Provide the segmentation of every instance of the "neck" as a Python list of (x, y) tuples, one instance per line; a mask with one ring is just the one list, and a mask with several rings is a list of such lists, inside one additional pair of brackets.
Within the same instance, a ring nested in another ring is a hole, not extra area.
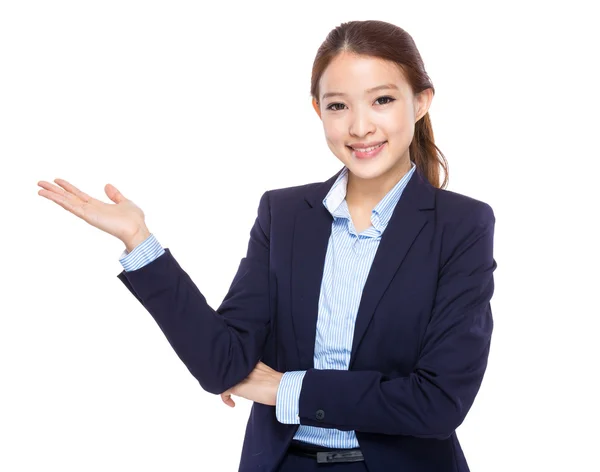
[(363, 179), (349, 172), (346, 196), (346, 201), (349, 206), (367, 206), (373, 209), (385, 196), (402, 178), (411, 168), (410, 160), (407, 160), (380, 176), (372, 179)]

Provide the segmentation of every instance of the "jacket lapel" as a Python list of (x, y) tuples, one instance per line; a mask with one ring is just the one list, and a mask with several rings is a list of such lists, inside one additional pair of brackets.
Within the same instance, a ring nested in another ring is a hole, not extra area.
[(351, 368), (356, 357), (356, 353), (379, 302), (402, 263), (413, 242), (427, 222), (430, 212), (426, 211), (434, 207), (434, 193), (433, 188), (417, 168), (404, 190), (396, 206), (382, 237), (364, 287), (355, 324), (351, 356), (349, 368)]
[(325, 260), (333, 218), (322, 202), (341, 171), (327, 181), (312, 188), (309, 194), (305, 196), (306, 208), (300, 211), (295, 220), (293, 239), (293, 246), (291, 280), (291, 300), (293, 325), (297, 344), (300, 364), (298, 370), (304, 370), (314, 367), (314, 351), (319, 298)]
[[(311, 188), (309, 193), (305, 198), (308, 207), (300, 211), (296, 217), (294, 230), (291, 278), (291, 295), (292, 317), (300, 364), (297, 369), (302, 370), (314, 367), (314, 352), (320, 291), (329, 239), (331, 233), (332, 217), (322, 202), (341, 171), (325, 182)], [(417, 169), (406, 186), (398, 203), (384, 232), (365, 285), (356, 320), (350, 365), (354, 362), (358, 348), (378, 303), (401, 264), (412, 243), (427, 222), (428, 209), (433, 208), (434, 200), (433, 188)]]

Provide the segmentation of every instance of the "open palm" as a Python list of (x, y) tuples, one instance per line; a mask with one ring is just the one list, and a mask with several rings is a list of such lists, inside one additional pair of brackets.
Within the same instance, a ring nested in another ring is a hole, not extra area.
[(114, 236), (123, 241), (130, 241), (145, 228), (144, 215), (143, 211), (130, 200), (124, 197), (113, 185), (107, 184), (104, 189), (106, 194), (115, 204), (106, 203), (91, 197), (63, 179), (55, 179), (54, 181), (57, 185), (44, 181), (39, 181), (38, 185), (43, 188), (38, 191), (39, 195), (53, 201), (62, 207), (91, 225)]

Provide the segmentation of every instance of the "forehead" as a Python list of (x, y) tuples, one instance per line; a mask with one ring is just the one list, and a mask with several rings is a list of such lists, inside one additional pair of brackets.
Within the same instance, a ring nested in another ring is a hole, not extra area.
[(335, 57), (324, 71), (319, 82), (319, 93), (321, 97), (326, 93), (342, 93), (350, 95), (363, 95), (367, 89), (390, 83), (396, 85), (402, 93), (410, 91), (410, 87), (401, 69), (396, 63), (375, 57), (343, 52)]

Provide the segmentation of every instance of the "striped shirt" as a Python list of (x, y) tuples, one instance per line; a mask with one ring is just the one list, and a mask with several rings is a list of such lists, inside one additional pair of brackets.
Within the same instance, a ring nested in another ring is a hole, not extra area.
[[(348, 179), (348, 170), (345, 166), (322, 202), (333, 217), (331, 234), (329, 238), (318, 306), (314, 359), (314, 369), (325, 369), (348, 370), (356, 317), (363, 289), (381, 238), (405, 187), (416, 169), (415, 165), (411, 160), (411, 168), (374, 208), (371, 215), (371, 226), (359, 234), (355, 230), (345, 198)], [(305, 371), (284, 372), (277, 394), (276, 405), (276, 417), (282, 424), (300, 424), (299, 411), (299, 399)], [(300, 425), (293, 439), (332, 448), (348, 448), (359, 447), (355, 432), (304, 425)], [(120, 261), (126, 271), (139, 269), (163, 254), (164, 250), (152, 234), (130, 253), (123, 251)]]

